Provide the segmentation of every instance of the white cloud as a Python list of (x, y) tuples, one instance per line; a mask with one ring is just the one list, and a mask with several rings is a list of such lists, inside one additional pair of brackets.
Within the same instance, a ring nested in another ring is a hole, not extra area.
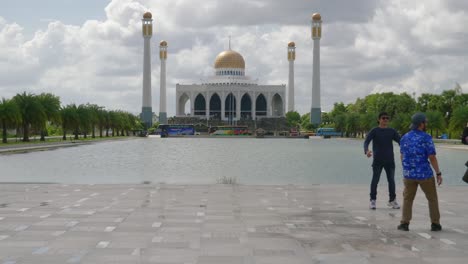
[(289, 41), (296, 42), (295, 82), (297, 108), (302, 114), (309, 111), (311, 99), (312, 59), (312, 42), (310, 38), (310, 14), (319, 10), (324, 20), (321, 53), (322, 110), (330, 110), (336, 101), (352, 102), (373, 92), (437, 93), (454, 87), (456, 81), (467, 91), (468, 80), (466, 76), (468, 36), (467, 5), (462, 1), (451, 0), (405, 1), (396, 0), (386, 1), (365, 0), (349, 2), (337, 1), (271, 1), (263, 0), (221, 1), (209, 0), (202, 2), (183, 0), (166, 1), (158, 0), (112, 0), (104, 9), (106, 16), (103, 20), (89, 20), (80, 25), (71, 25), (55, 20), (49, 22), (47, 28), (38, 31), (28, 40), (21, 24), (0, 18), (0, 97), (10, 97), (25, 90), (36, 93), (49, 92), (59, 95), (64, 103), (95, 103), (113, 109), (118, 108), (138, 113), (141, 107), (143, 40), (141, 34), (141, 16), (148, 10), (153, 13), (154, 33), (152, 40), (152, 68), (153, 110), (158, 113), (159, 101), (159, 65), (158, 48), (160, 40), (165, 39), (169, 45), (167, 66), (168, 106), (169, 116), (175, 113), (175, 83), (197, 83), (213, 74), (213, 63), (217, 54), (227, 48), (228, 36), (232, 34), (232, 48), (245, 56), (247, 74), (263, 83), (274, 84), (287, 84), (288, 62), (286, 58), (286, 46)]

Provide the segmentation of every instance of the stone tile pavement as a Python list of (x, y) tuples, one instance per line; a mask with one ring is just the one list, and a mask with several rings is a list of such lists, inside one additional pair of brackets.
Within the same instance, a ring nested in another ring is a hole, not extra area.
[(368, 210), (368, 185), (260, 186), (228, 185), (80, 185), (40, 184), (0, 184), (0, 263), (86, 263), (233, 264), (374, 263), (467, 263), (468, 253), (468, 186), (442, 186), (439, 190), (443, 232), (431, 232), (427, 206), (423, 193), (419, 191), (414, 207), (414, 217), (408, 233), (396, 230), (401, 211), (386, 207), (386, 185), (381, 186), (377, 211)]

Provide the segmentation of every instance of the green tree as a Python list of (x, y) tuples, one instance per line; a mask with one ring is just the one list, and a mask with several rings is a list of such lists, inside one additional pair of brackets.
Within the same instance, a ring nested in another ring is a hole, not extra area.
[(436, 130), (436, 137), (438, 137), (439, 133), (439, 131), (445, 129), (445, 122), (444, 117), (442, 113), (438, 111), (429, 111), (425, 113), (428, 121), (427, 126), (427, 128), (430, 132), (431, 136), (434, 136), (433, 131), (434, 130)]
[(362, 137), (364, 137), (364, 134), (368, 132), (377, 125), (377, 122), (378, 114), (374, 113), (363, 113), (365, 114), (360, 114), (359, 123)]
[(36, 97), (42, 106), (43, 107), (46, 118), (40, 127), (41, 132), (41, 136), (40, 140), (45, 142), (46, 128), (46, 122), (48, 121), (57, 124), (60, 122), (60, 98), (49, 93), (43, 93)]
[(314, 128), (313, 124), (310, 123), (310, 113), (307, 113), (301, 116), (301, 128), (304, 130), (308, 131), (312, 131)]
[(83, 135), (83, 138), (87, 138), (88, 133), (91, 128), (92, 122), (92, 114), (88, 106), (89, 105), (80, 104), (77, 109), (78, 117), (79, 117), (80, 131)]
[(339, 102), (341, 103), (334, 103), (334, 106), (331, 112), (330, 111), (330, 115), (333, 121), (338, 115), (339, 115), (343, 114), (347, 112), (347, 109), (343, 102)]
[(120, 117), (117, 111), (110, 111), (109, 114), (109, 121), (110, 127), (112, 131), (112, 136), (119, 136), (119, 131), (121, 123)]
[(7, 128), (15, 126), (21, 122), (21, 117), (20, 110), (18, 106), (15, 102), (15, 101), (3, 98), (0, 102), (0, 120), (2, 127), (2, 141), (3, 143), (7, 143)]
[(45, 111), (43, 107), (35, 95), (30, 93), (23, 92), (22, 94), (18, 94), (13, 97), (13, 99), (18, 106), (20, 110), (22, 123), (23, 133), (23, 141), (27, 142), (31, 140), (29, 140), (29, 133), (31, 127), (41, 128), (47, 118)]
[(345, 127), (347, 135), (350, 136), (356, 137), (358, 133), (360, 125), (359, 114), (357, 113), (347, 113), (345, 119), (346, 123)]
[(411, 123), (411, 114), (407, 113), (401, 113), (397, 115), (396, 115), (391, 119), (390, 126), (391, 127), (398, 131), (400, 134), (401, 135), (406, 133), (409, 131)]
[(346, 113), (342, 113), (340, 114), (336, 114), (338, 115), (334, 116), (333, 120), (335, 127), (336, 131), (342, 132), (341, 133), (342, 138), (343, 136), (343, 135), (346, 130)]
[(100, 115), (99, 111), (104, 107), (99, 106), (95, 104), (89, 104), (89, 102), (86, 106), (89, 112), (89, 119), (92, 136), (92, 138), (95, 138), (95, 131), (96, 127), (100, 122)]
[(102, 107), (98, 110), (97, 115), (98, 113), (98, 121), (99, 135), (101, 139), (103, 136), (103, 130), (106, 126), (107, 122), (108, 124), (107, 118), (108, 120), (108, 114), (104, 107)]
[(329, 113), (323, 112), (321, 116), (323, 117), (321, 117), (322, 123), (322, 125), (327, 125), (331, 123), (332, 123), (332, 119)]
[(301, 117), (299, 113), (295, 111), (291, 111), (286, 113), (286, 117), (287, 123), (289, 127), (297, 127), (301, 122)]
[(75, 136), (75, 139), (78, 139), (78, 135), (80, 120), (78, 114), (77, 108), (75, 104), (71, 104), (64, 107), (60, 110), (61, 119), (62, 119), (63, 140), (66, 140), (66, 137), (67, 131), (72, 131)]
[(449, 124), (449, 128), (452, 133), (456, 135), (457, 135), (461, 134), (464, 127), (468, 125), (468, 105), (466, 106), (462, 106), (455, 109)]
[(417, 110), (420, 112), (426, 112), (430, 110), (439, 110), (437, 107), (437, 106), (441, 100), (439, 95), (436, 95), (427, 93), (423, 93), (419, 98), (418, 96), (417, 106)]

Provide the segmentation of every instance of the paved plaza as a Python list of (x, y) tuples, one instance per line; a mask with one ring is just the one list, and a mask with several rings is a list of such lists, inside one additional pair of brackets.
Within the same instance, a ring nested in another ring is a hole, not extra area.
[[(426, 201), (422, 192), (418, 191), (410, 233), (396, 230), (402, 210), (386, 208), (386, 185), (379, 187), (378, 209), (374, 211), (368, 210), (368, 185), (263, 186), (227, 185), (179, 185), (157, 184), (123, 185), (4, 184), (0, 184), (0, 263), (124, 263), (223, 264), (370, 263), (465, 263), (468, 256), (468, 186), (442, 186), (439, 190), (443, 232), (431, 232)], [(401, 186), (397, 187), (401, 202)]]

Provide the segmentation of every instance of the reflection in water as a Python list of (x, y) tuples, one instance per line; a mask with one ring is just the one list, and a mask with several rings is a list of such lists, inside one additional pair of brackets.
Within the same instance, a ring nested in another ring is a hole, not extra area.
[[(49, 182), (72, 183), (140, 183), (144, 182), (159, 183), (216, 183), (220, 177), (235, 178), (239, 184), (309, 184), (332, 183), (370, 184), (372, 159), (368, 159), (363, 155), (362, 141), (342, 139), (266, 139), (244, 138), (143, 138), (135, 140), (104, 142), (72, 148), (61, 148), (56, 150), (14, 155), (0, 155), (0, 182)], [(466, 151), (438, 148), (438, 159), (444, 174), (444, 184), (462, 184), (461, 179), (465, 169)], [(401, 165), (399, 161), (399, 147), (395, 144), (396, 170), (396, 182), (401, 184)], [(381, 178), (381, 184), (386, 185), (385, 172)]]

